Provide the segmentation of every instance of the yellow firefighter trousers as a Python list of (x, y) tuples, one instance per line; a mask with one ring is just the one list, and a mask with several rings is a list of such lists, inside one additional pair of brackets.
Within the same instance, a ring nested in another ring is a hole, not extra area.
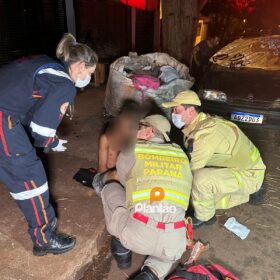
[(150, 256), (144, 261), (144, 266), (147, 266), (153, 269), (158, 275), (159, 279), (163, 279), (169, 272), (173, 265), (183, 254), (186, 248), (186, 231), (185, 227), (174, 230), (175, 229), (165, 230), (157, 229), (156, 226), (150, 223), (145, 224), (133, 218), (134, 209), (128, 210), (125, 205), (126, 200), (125, 191), (118, 183), (110, 183), (105, 186), (101, 194), (107, 230), (112, 235), (120, 239), (122, 245), (136, 253)]
[(263, 182), (265, 170), (240, 170), (232, 168), (203, 168), (198, 170), (194, 171), (193, 175), (192, 198), (196, 218), (202, 221), (207, 221), (213, 217), (216, 209), (227, 209), (249, 201), (249, 195), (259, 190)]

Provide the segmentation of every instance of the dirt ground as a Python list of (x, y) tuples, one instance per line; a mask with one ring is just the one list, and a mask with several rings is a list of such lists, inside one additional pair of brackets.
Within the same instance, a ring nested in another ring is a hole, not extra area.
[[(102, 106), (104, 95), (104, 88), (89, 88), (77, 96), (75, 118), (71, 121), (65, 120), (58, 133), (61, 138), (69, 140), (68, 149), (65, 153), (51, 153), (43, 157), (48, 173), (50, 190), (52, 199), (59, 217), (59, 230), (77, 236), (77, 244), (74, 250), (62, 255), (49, 255), (45, 257), (34, 257), (31, 251), (32, 245), (27, 233), (27, 228), (24, 218), (9, 195), (4, 185), (0, 184), (0, 280), (65, 280), (78, 279), (89, 280), (114, 279), (121, 280), (126, 279), (141, 267), (145, 256), (134, 254), (132, 269), (120, 271), (113, 260), (109, 251), (109, 244), (110, 238), (106, 232), (101, 201), (95, 194), (93, 190), (87, 189), (72, 180), (73, 174), (81, 167), (97, 166), (97, 143), (103, 120), (102, 113)], [(280, 280), (280, 250), (279, 231), (280, 205), (278, 188), (280, 180), (280, 131), (269, 129), (246, 129), (246, 133), (259, 148), (267, 166), (266, 183), (268, 190), (265, 204), (261, 206), (242, 205), (229, 210), (218, 213), (218, 222), (212, 226), (203, 227), (195, 232), (196, 237), (210, 243), (210, 249), (201, 256), (200, 262), (215, 262), (223, 265), (233, 271), (243, 280)], [(232, 216), (236, 217), (239, 222), (247, 226), (251, 231), (247, 239), (242, 241), (231, 233), (224, 229), (223, 225), (227, 218)]]

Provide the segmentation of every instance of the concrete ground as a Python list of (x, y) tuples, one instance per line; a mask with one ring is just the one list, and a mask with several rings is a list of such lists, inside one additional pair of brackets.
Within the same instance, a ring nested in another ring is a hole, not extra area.
[[(126, 279), (141, 267), (144, 257), (134, 254), (132, 268), (121, 272), (117, 267), (109, 252), (109, 238), (106, 233), (101, 202), (92, 190), (84, 188), (71, 179), (73, 175), (80, 167), (96, 166), (97, 160), (97, 143), (99, 132), (102, 126), (102, 103), (104, 95), (104, 89), (89, 88), (77, 96), (75, 118), (71, 121), (65, 120), (58, 133), (60, 137), (69, 141), (66, 153), (51, 153), (44, 157), (48, 171), (50, 190), (59, 218), (59, 230), (77, 236), (77, 244), (74, 250), (63, 255), (39, 257), (32, 256), (32, 245), (27, 234), (27, 228), (24, 218), (13, 201), (4, 185), (0, 185), (0, 280), (31, 280), (35, 279), (68, 280), (74, 279), (93, 280), (121, 280)], [(280, 182), (280, 131), (270, 129), (245, 129), (247, 133), (260, 149), (267, 167), (266, 182), (268, 189), (265, 205), (260, 206), (242, 205), (226, 211), (219, 211), (218, 216), (218, 221), (214, 226), (203, 227), (195, 232), (195, 236), (210, 243), (210, 249), (201, 255), (201, 262), (215, 262), (221, 264), (235, 272), (243, 280), (280, 280), (280, 268), (279, 263), (280, 253), (279, 229), (280, 207), (278, 186)], [(223, 225), (227, 218), (232, 216), (236, 217), (239, 222), (247, 226), (251, 231), (247, 239), (242, 241), (230, 232), (224, 229)], [(182, 258), (183, 262), (187, 255)]]

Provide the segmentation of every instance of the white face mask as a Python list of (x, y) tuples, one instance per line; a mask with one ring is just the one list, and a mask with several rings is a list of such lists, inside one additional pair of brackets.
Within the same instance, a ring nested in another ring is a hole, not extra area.
[(90, 82), (91, 80), (91, 76), (89, 75), (88, 74), (84, 80), (82, 80), (78, 78), (75, 83), (75, 86), (79, 88), (83, 88), (87, 86)]
[(172, 121), (175, 126), (180, 129), (184, 127), (185, 125), (185, 124), (182, 119), (182, 116), (179, 114), (172, 113)]

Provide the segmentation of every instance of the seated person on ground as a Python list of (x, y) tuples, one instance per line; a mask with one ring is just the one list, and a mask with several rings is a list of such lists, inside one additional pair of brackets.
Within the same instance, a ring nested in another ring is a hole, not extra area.
[[(74, 179), (79, 182), (88, 187), (93, 188), (91, 187), (98, 188), (98, 184), (96, 185), (95, 181), (98, 179), (99, 175), (103, 173), (108, 170), (113, 170), (115, 167), (117, 158), (120, 151), (129, 144), (129, 142), (132, 137), (133, 133), (137, 127), (138, 122), (142, 113), (139, 111), (139, 107), (138, 103), (134, 102), (128, 102), (130, 103), (125, 103), (120, 113), (117, 117), (113, 118), (106, 123), (103, 132), (99, 138), (98, 157), (98, 171), (94, 168), (86, 169), (82, 168), (75, 174)], [(96, 179), (93, 181), (94, 177)]]
[(134, 122), (129, 112), (124, 112), (114, 119), (110, 120), (105, 126), (104, 133), (100, 136), (99, 143), (99, 152), (98, 172), (101, 173), (105, 172), (106, 170), (114, 168), (116, 163), (117, 157), (119, 153), (126, 144), (130, 137), (131, 131), (133, 131)]

